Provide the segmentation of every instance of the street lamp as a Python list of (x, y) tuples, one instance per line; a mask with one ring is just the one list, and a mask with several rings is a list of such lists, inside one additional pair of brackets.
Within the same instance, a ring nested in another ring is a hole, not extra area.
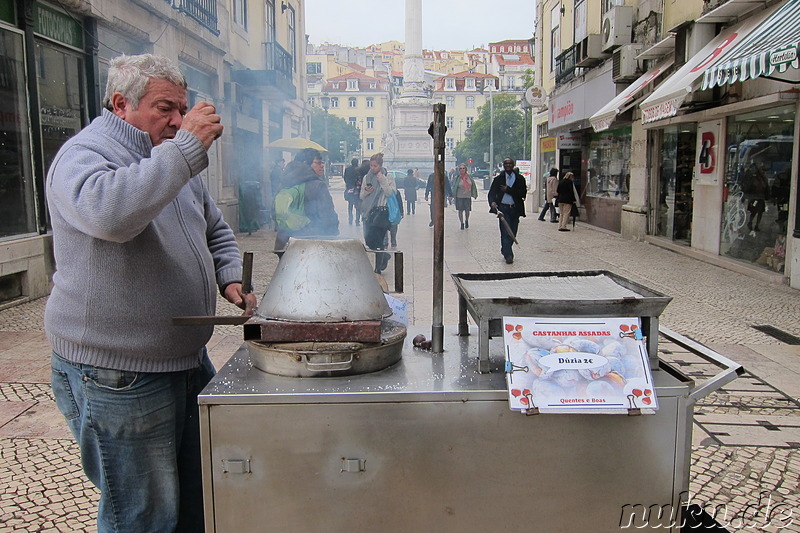
[(327, 183), (328, 177), (328, 166), (329, 162), (328, 157), (329, 152), (328, 125), (328, 111), (330, 104), (331, 99), (327, 92), (323, 92), (320, 98), (321, 104), (323, 108), (325, 113), (324, 118), (324, 146), (326, 150), (324, 155), (325, 167), (325, 178)]

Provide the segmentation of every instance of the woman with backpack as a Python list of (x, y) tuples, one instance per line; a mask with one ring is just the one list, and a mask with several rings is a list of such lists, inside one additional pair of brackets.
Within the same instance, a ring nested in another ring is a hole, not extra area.
[(294, 160), (286, 165), (281, 180), (282, 188), (276, 196), (274, 209), (278, 226), (274, 250), (283, 250), (290, 237), (336, 236), (339, 232), (338, 228), (339, 222), (329, 190), (324, 181), (324, 164), (320, 152), (315, 149), (303, 149), (296, 155)]

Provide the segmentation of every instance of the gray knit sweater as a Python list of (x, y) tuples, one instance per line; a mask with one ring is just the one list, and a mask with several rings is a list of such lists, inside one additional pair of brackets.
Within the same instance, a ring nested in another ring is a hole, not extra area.
[(106, 111), (61, 148), (50, 167), (45, 185), (52, 224), (56, 271), (45, 313), (45, 330), (55, 352), (73, 362), (121, 370), (149, 372), (179, 371), (197, 367), (202, 349), (214, 330), (212, 326), (172, 326), (172, 316), (215, 314), (216, 288), (241, 280), (241, 260), (234, 235), (197, 174), (209, 165), (207, 155), (200, 141), (191, 133), (180, 129), (175, 137), (153, 148), (148, 135)]

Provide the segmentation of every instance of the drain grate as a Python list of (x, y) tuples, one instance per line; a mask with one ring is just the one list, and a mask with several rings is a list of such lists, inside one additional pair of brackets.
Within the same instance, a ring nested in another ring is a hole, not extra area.
[(753, 325), (751, 327), (785, 343), (791, 345), (800, 345), (800, 337), (791, 334), (769, 325)]

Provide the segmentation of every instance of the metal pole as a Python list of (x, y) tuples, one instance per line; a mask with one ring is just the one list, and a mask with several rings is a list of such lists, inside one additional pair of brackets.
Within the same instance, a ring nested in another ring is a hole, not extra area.
[(428, 131), (433, 138), (434, 144), (433, 218), (434, 222), (433, 259), (433, 320), (431, 333), (432, 349), (434, 353), (443, 353), (443, 335), (444, 331), (443, 318), (444, 237), (445, 167), (445, 133), (447, 129), (445, 125), (446, 104), (433, 104), (434, 119)]
[(489, 95), (490, 101), (490, 153), (489, 160), (490, 166), (489, 175), (491, 176), (495, 173), (494, 160), (494, 145), (493, 141), (494, 137), (493, 118), (494, 118), (493, 97), (493, 79), (492, 81), (492, 85), (490, 85), (490, 91)]

